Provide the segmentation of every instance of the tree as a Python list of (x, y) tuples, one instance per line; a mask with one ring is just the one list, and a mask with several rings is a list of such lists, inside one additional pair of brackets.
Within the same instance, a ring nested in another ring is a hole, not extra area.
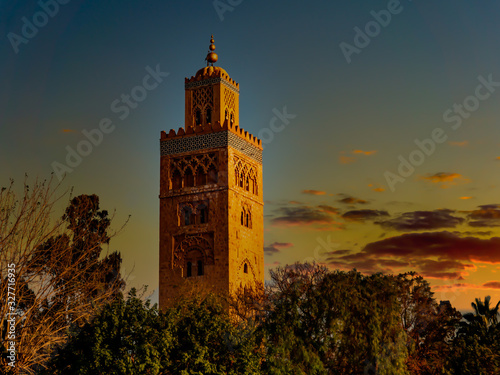
[[(7, 312), (12, 312), (15, 319), (16, 370), (21, 373), (34, 374), (44, 367), (54, 348), (64, 343), (69, 326), (82, 324), (96, 313), (102, 305), (114, 298), (123, 285), (120, 273), (121, 256), (115, 252), (102, 255), (102, 245), (107, 244), (113, 235), (108, 233), (110, 221), (107, 211), (99, 211), (99, 197), (83, 195), (73, 198), (61, 219), (53, 221), (54, 209), (64, 196), (58, 193), (59, 185), (53, 186), (51, 181), (37, 182), (31, 187), (25, 182), (22, 196), (18, 197), (11, 182), (10, 188), (2, 188), (0, 195), (0, 292), (0, 336), (3, 342), (1, 361), (5, 367), (9, 362), (5, 354), (7, 339)], [(9, 291), (15, 295), (15, 305), (6, 304)], [(8, 277), (10, 273), (16, 277)]]
[(500, 374), (500, 326), (498, 320), (500, 301), (495, 307), (491, 307), (490, 302), (490, 296), (486, 296), (484, 303), (481, 299), (476, 298), (475, 303), (471, 303), (475, 313), (468, 313), (463, 316), (464, 320), (460, 322), (460, 327), (453, 343), (453, 356), (448, 359), (448, 370), (450, 374)]
[(114, 301), (107, 305), (103, 309), (91, 322), (87, 322), (82, 328), (72, 332), (67, 345), (58, 351), (45, 373), (53, 375), (62, 374), (79, 374), (83, 375), (112, 374), (160, 374), (162, 369), (168, 368), (170, 364), (168, 353), (174, 342), (172, 335), (172, 322), (162, 316), (155, 306), (151, 307), (149, 301), (144, 302), (136, 296), (136, 290), (132, 288), (126, 301), (121, 295)]
[(408, 355), (406, 362), (409, 371), (416, 375), (423, 375), (442, 374), (446, 363), (446, 359), (450, 354), (452, 341), (455, 335), (461, 315), (448, 301), (441, 301), (439, 305), (433, 297), (433, 293), (428, 282), (414, 272), (397, 275), (400, 293), (401, 323), (406, 334)]
[(192, 298), (162, 312), (147, 302), (143, 303), (132, 289), (127, 300), (121, 298), (105, 307), (99, 315), (72, 336), (67, 346), (59, 351), (46, 374), (55, 375), (93, 375), (104, 374), (108, 375), (177, 374), (232, 375), (241, 374), (260, 375), (261, 351), (254, 338), (254, 332), (250, 327), (233, 323), (219, 299), (212, 295)]
[(400, 324), (397, 288), (393, 277), (379, 274), (365, 276), (354, 270), (349, 272), (329, 271), (323, 267), (307, 264), (297, 264), (293, 266), (270, 271), (273, 285), (269, 292), (269, 308), (264, 320), (263, 328), (266, 340), (267, 355), (264, 370), (265, 374), (395, 374), (405, 374), (406, 340)]

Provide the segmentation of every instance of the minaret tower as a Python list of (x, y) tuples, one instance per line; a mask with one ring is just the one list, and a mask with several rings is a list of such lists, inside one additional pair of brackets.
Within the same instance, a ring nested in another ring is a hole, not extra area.
[(207, 66), (199, 70), (196, 75), (185, 79), (185, 125), (177, 131), (161, 132), (160, 146), (161, 152), (160, 183), (160, 248), (159, 301), (161, 309), (168, 306), (181, 294), (183, 284), (192, 283), (217, 293), (231, 294), (239, 288), (264, 282), (263, 239), (262, 150), (261, 141), (239, 127), (239, 84), (232, 80), (224, 69), (213, 64), (218, 60), (212, 35), (206, 60)]

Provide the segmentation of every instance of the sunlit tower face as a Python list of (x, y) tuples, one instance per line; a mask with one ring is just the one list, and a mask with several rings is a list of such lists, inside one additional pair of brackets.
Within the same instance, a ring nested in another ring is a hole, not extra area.
[(176, 300), (186, 284), (197, 284), (198, 288), (226, 294), (234, 293), (238, 288), (264, 282), (263, 240), (262, 151), (261, 141), (239, 127), (239, 84), (232, 80), (224, 69), (213, 65), (218, 59), (212, 37), (207, 58), (207, 65), (185, 81), (185, 125), (177, 131), (162, 132), (161, 139), (160, 202), (160, 308), (166, 307)]

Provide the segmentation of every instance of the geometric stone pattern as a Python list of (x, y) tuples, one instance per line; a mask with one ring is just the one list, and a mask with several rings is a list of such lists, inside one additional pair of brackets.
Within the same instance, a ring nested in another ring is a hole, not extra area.
[(207, 87), (203, 87), (193, 92), (193, 113), (195, 113), (197, 109), (204, 110), (206, 106), (211, 107), (213, 106), (213, 86), (209, 86)]
[(235, 107), (235, 93), (232, 91), (225, 88), (224, 91), (224, 96), (225, 100), (224, 101), (225, 107), (229, 109), (232, 113), (234, 111)]
[(164, 140), (160, 142), (161, 156), (171, 155), (188, 152), (212, 148), (225, 147), (230, 146), (236, 149), (240, 152), (258, 162), (258, 163), (262, 163), (262, 151), (255, 146), (249, 143), (237, 135), (230, 131), (219, 131), (212, 133), (188, 136), (180, 139)]
[(183, 264), (182, 263), (186, 252), (191, 249), (195, 248), (201, 252), (202, 252), (205, 258), (205, 264), (212, 265), (214, 264), (214, 237), (213, 233), (199, 233), (194, 235), (187, 235), (183, 234), (174, 237), (174, 260), (172, 264), (172, 267), (182, 268)]
[(218, 78), (213, 78), (205, 80), (191, 82), (185, 84), (185, 89), (189, 89), (191, 88), (209, 85), (212, 85), (220, 82), (225, 86), (229, 88), (235, 92), (239, 93), (239, 89), (238, 89), (230, 83), (223, 79), (224, 78), (216, 77)]

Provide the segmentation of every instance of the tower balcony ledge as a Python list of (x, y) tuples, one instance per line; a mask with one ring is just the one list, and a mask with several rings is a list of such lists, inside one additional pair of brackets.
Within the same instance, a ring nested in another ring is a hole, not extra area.
[(196, 126), (186, 126), (186, 128), (179, 128), (177, 132), (172, 128), (167, 134), (165, 131), (161, 131), (161, 136), (160, 141), (166, 141), (204, 134), (213, 133), (223, 131), (230, 131), (263, 151), (262, 142), (261, 140), (237, 125), (230, 124), (227, 120), (222, 124), (218, 121), (213, 124), (200, 125)]

